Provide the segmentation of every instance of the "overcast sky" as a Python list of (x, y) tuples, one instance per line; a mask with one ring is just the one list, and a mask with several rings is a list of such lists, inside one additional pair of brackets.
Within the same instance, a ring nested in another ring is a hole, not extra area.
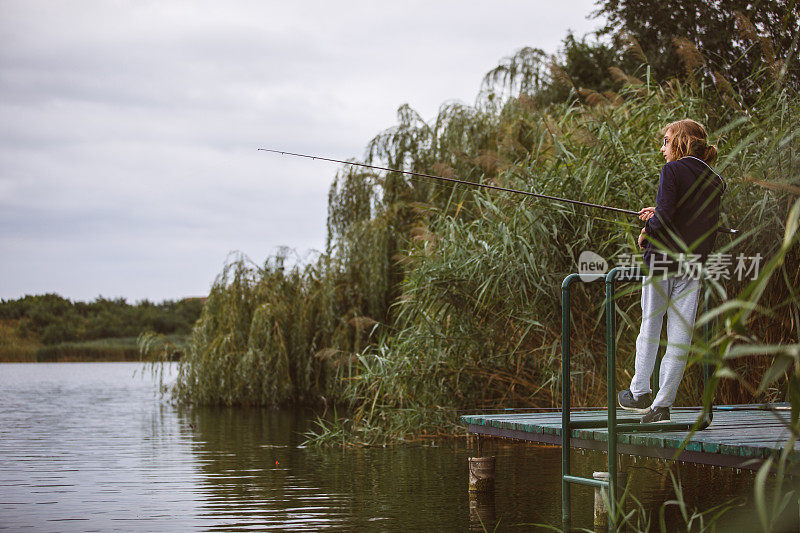
[(264, 154), (257, 147), (272, 147), (339, 158), (363, 157), (366, 144), (378, 132), (395, 124), (396, 108), (407, 102), (426, 119), (432, 119), (442, 103), (451, 99), (473, 104), (483, 75), (504, 57), (527, 45), (555, 53), (569, 28), (579, 35), (595, 30), (600, 22), (586, 18), (593, 9), (592, 0), (557, 2), (535, 0), (378, 2), (374, 1), (76, 1), (0, 0), (0, 298), (55, 292), (72, 299), (91, 300), (98, 296), (157, 300), (205, 295), (231, 251), (241, 251), (260, 264), (282, 244), (296, 249), (301, 256), (324, 247), (327, 193), (337, 165)]

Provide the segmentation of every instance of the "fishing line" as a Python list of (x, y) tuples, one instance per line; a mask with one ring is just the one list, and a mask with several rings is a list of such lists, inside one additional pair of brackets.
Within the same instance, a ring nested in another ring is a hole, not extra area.
[(342, 164), (405, 174), (453, 183), (507, 192), (540, 198), (556, 201), (564, 202), (629, 214), (638, 215), (638, 211), (635, 211), (574, 200), (512, 189), (498, 186), (444, 177), (412, 171), (394, 169), (390, 168), (323, 157), (262, 148), (257, 150), (268, 152), (297, 157), (333, 162)]
[[(347, 161), (324, 157), (263, 148), (257, 150), (283, 155), (332, 162), (341, 164), (397, 173), (431, 179), (450, 183), (506, 192), (558, 202), (569, 203), (588, 207), (638, 216), (640, 212), (631, 210), (565, 198), (512, 189), (495, 185), (473, 182), (418, 172), (391, 168)], [(739, 233), (739, 230), (727, 228), (718, 228), (716, 231), (735, 235)]]
[[(612, 224), (631, 227), (636, 224), (628, 220), (624, 221), (609, 219), (599, 215), (586, 214), (585, 217), (590, 219), (602, 221)], [(435, 186), (443, 188), (443, 192), (448, 191), (455, 193), (460, 193), (464, 194), (466, 191), (460, 187), (446, 183), (439, 183)], [(418, 183), (422, 183), (430, 185), (430, 181), (417, 176), (409, 175), (408, 179)], [(472, 182), (468, 182), (474, 185), (481, 185)], [(522, 200), (524, 203), (527, 198), (523, 198)]]
[[(587, 213), (586, 217), (591, 219), (604, 221), (612, 224), (625, 225), (630, 226), (635, 224), (629, 221), (622, 221), (610, 219), (597, 215), (588, 215)], [(464, 189), (457, 186), (445, 183), (441, 183), (436, 186), (441, 187), (445, 190), (455, 192), (465, 192)], [(407, 179), (420, 183), (430, 184), (430, 181), (414, 175), (409, 175)], [(479, 187), (482, 184), (471, 182), (466, 182)], [(524, 198), (523, 202), (527, 199), (528, 198)]]

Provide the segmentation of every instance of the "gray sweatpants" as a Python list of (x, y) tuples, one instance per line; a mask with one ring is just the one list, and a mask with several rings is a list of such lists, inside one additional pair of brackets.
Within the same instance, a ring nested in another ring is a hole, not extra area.
[(687, 277), (657, 278), (649, 277), (643, 282), (641, 303), (642, 309), (642, 323), (636, 343), (635, 372), (630, 388), (632, 395), (637, 398), (644, 394), (652, 392), (650, 384), (651, 377), (656, 361), (664, 314), (667, 313), (667, 347), (660, 366), (659, 383), (659, 391), (653, 402), (653, 407), (669, 407), (674, 403), (680, 381), (685, 368), (688, 349), (691, 343), (699, 297), (700, 282)]

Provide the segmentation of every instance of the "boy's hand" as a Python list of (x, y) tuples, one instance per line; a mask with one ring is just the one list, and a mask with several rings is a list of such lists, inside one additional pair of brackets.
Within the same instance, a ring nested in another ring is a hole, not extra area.
[(645, 228), (642, 228), (641, 232), (638, 238), (638, 245), (640, 249), (644, 249), (644, 244), (643, 244), (645, 240), (647, 235), (645, 231)]
[(655, 212), (655, 207), (644, 207), (638, 213), (639, 220), (646, 221), (653, 217)]

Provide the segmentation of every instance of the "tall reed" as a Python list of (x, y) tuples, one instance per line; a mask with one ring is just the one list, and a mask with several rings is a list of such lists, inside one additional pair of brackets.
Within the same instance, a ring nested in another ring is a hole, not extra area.
[[(658, 129), (674, 119), (689, 116), (707, 123), (722, 153), (717, 167), (731, 185), (725, 200), (725, 224), (744, 228), (743, 236), (718, 238), (719, 252), (763, 257), (757, 291), (748, 280), (729, 279), (710, 284), (713, 311), (701, 320), (718, 317), (710, 345), (698, 344), (696, 359), (720, 364), (719, 380), (714, 380), (716, 401), (730, 403), (789, 399), (792, 379), (783, 373), (798, 342), (798, 252), (791, 209), (798, 190), (798, 128), (800, 109), (786, 88), (767, 85), (755, 106), (745, 111), (728, 104), (713, 88), (675, 82), (645, 86), (634, 79), (616, 94), (586, 102), (573, 101), (540, 109), (524, 94), (508, 100), (495, 114), (472, 110), (482, 129), (475, 148), (450, 149), (448, 116), (439, 117), (434, 128), (400, 126), (376, 138), (386, 161), (407, 161), (407, 167), (426, 172), (461, 167), (465, 176), (479, 171), (485, 180), (537, 192), (628, 208), (653, 205), (660, 165)], [(416, 204), (403, 255), (397, 258), (406, 272), (393, 308), (393, 320), (375, 343), (357, 354), (357, 375), (348, 382), (347, 395), (356, 409), (349, 421), (354, 436), (368, 433), (375, 442), (453, 426), (457, 409), (510, 406), (556, 406), (559, 391), (560, 283), (566, 274), (576, 270), (579, 252), (590, 249), (614, 263), (624, 254), (637, 254), (634, 244), (638, 229), (630, 220), (577, 207), (492, 193), (457, 191), (429, 183), (422, 187), (408, 179), (405, 186), (425, 192), (424, 202)], [(597, 287), (579, 287), (574, 304), (575, 396), (579, 405), (602, 405), (605, 392), (602, 295)], [(726, 313), (735, 306), (760, 305), (765, 312), (737, 315), (738, 327), (751, 333), (735, 341), (777, 346), (762, 352), (783, 354), (774, 365), (771, 356), (738, 361), (720, 347), (731, 334)], [(631, 292), (620, 297), (619, 382), (629, 381), (638, 316), (638, 295)], [(702, 389), (692, 367), (681, 392), (683, 401), (696, 403), (702, 400)], [(436, 131), (437, 141), (407, 142), (410, 131), (420, 131), (420, 141)], [(422, 153), (409, 155), (408, 146), (416, 146)], [(393, 428), (389, 435), (370, 426)]]
[[(217, 278), (182, 359), (175, 393), (180, 400), (198, 403), (278, 405), (305, 402), (323, 403), (347, 414), (325, 423), (311, 440), (326, 443), (326, 436), (369, 444), (458, 430), (457, 410), (506, 406), (554, 406), (558, 404), (560, 315), (559, 286), (582, 250), (592, 250), (615, 264), (626, 254), (635, 254), (636, 220), (569, 205), (446, 186), (396, 173), (375, 173), (342, 168), (330, 189), (327, 250), (309, 262), (292, 261), (286, 250), (259, 266), (237, 255)], [(722, 154), (715, 167), (731, 183), (724, 202), (725, 224), (745, 230), (739, 238), (719, 237), (718, 251), (765, 258), (756, 281), (731, 279), (709, 284), (713, 310), (700, 321), (716, 320), (711, 342), (696, 345), (693, 362), (709, 361), (721, 366), (713, 384), (717, 402), (744, 402), (793, 398), (797, 384), (798, 304), (798, 253), (795, 204), (800, 187), (800, 110), (796, 91), (754, 71), (763, 92), (753, 105), (743, 110), (728, 86), (670, 80), (661, 84), (639, 73), (614, 72), (620, 90), (601, 94), (570, 89), (568, 77), (554, 75), (548, 83), (565, 83), (571, 93), (565, 102), (547, 105), (521, 89), (542, 83), (517, 79), (541, 74), (540, 56), (524, 50), (489, 74), (475, 106), (447, 103), (429, 123), (405, 105), (398, 110), (398, 125), (376, 136), (367, 148), (365, 161), (632, 209), (654, 204), (660, 165), (658, 129), (675, 119), (691, 116), (707, 125)], [(589, 284), (576, 290), (574, 306), (574, 397), (579, 405), (601, 405), (605, 394), (602, 293)], [(631, 291), (620, 296), (619, 381), (629, 380), (638, 319), (638, 295)], [(691, 368), (681, 392), (683, 402), (701, 402), (702, 390)], [(141, 348), (153, 356), (170, 351), (148, 336)]]

